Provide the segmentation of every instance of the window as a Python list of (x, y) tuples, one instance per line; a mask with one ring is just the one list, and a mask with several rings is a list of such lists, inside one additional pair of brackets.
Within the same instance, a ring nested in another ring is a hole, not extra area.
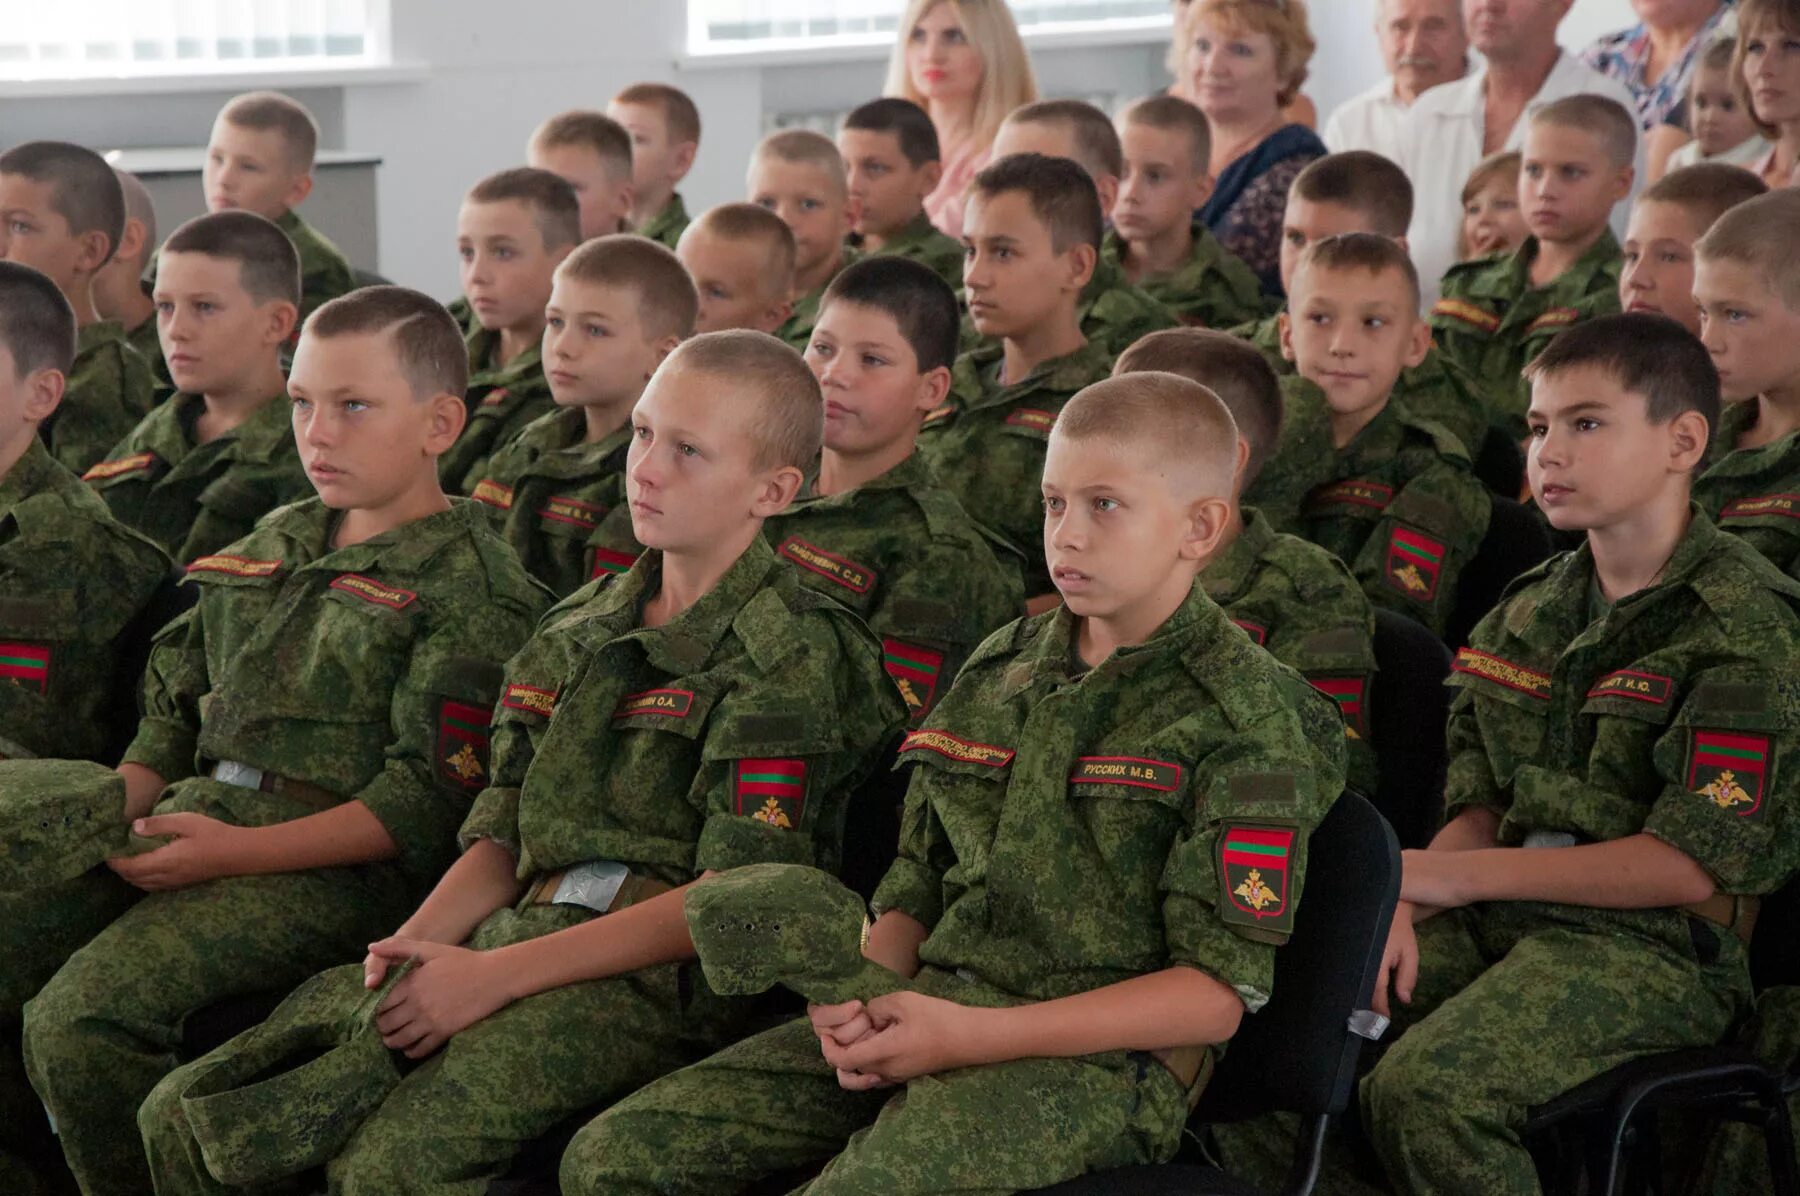
[[(893, 38), (906, 0), (689, 0), (689, 51), (694, 54), (726, 54), (740, 51), (815, 48), (835, 44), (847, 46), (889, 43)], [(1107, 27), (1119, 22), (1168, 22), (1170, 0), (1015, 0), (1010, 5), (1021, 30), (1028, 35), (1087, 26)]]
[(6, 0), (13, 11), (0, 27), (0, 72), (13, 79), (197, 73), (220, 69), (367, 64), (380, 59), (386, 13), (385, 0)]

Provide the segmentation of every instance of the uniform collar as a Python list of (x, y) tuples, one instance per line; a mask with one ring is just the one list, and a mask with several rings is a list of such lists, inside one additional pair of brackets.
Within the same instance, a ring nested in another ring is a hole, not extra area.
[(1074, 392), (1104, 377), (1111, 362), (1103, 342), (1095, 340), (1068, 354), (1042, 363), (1023, 379), (1002, 386), (995, 380), (995, 373), (1004, 360), (1004, 347), (996, 343), (983, 345), (959, 358), (954, 373), (956, 394), (965, 410), (976, 410), (1008, 402), (1039, 389)]
[(688, 221), (688, 215), (680, 192), (673, 192), (669, 201), (645, 224), (638, 234), (653, 240), (660, 240), (662, 234), (678, 225), (685, 225)]
[(1233, 629), (1226, 616), (1201, 585), (1195, 585), (1163, 625), (1142, 644), (1117, 649), (1103, 662), (1074, 679), (1070, 674), (1079, 622), (1065, 605), (1044, 616), (1033, 641), (1020, 654), (1020, 669), (1008, 671), (1007, 695), (1011, 696), (1041, 680), (1056, 684), (1093, 679), (1109, 680), (1132, 673), (1146, 664), (1165, 657), (1185, 659), (1198, 654), (1197, 649)]
[(285, 401), (285, 394), (274, 396), (253, 410), (242, 424), (205, 446), (196, 442), (195, 426), (204, 409), (203, 396), (178, 392), (153, 410), (140, 425), (133, 439), (135, 448), (149, 450), (166, 462), (175, 465), (197, 449), (211, 447), (230, 452), (235, 459), (245, 461), (266, 461), (291, 444), (291, 411)]
[(113, 320), (102, 320), (79, 329), (77, 334), (76, 353), (77, 358), (83, 357), (106, 344), (125, 341), (125, 334), (122, 324)]
[[(536, 451), (530, 463), (521, 471), (520, 478), (541, 477), (563, 480), (599, 473), (615, 472), (622, 467), (623, 451), (630, 447), (631, 427), (629, 422), (594, 444), (585, 443), (586, 425), (585, 416), (579, 408), (560, 409), (526, 429), (515, 445)], [(616, 455), (622, 459), (616, 465), (613, 459)]]
[(888, 254), (923, 243), (931, 239), (937, 230), (926, 213), (922, 209), (912, 220), (884, 244), (882, 252)]
[(493, 367), (487, 365), (490, 356), (500, 342), (500, 331), (486, 329), (473, 319), (466, 340), (469, 354), (470, 386), (484, 385), (498, 388), (512, 386), (534, 372), (541, 374), (541, 342), (534, 343), (509, 361)]
[(766, 540), (758, 536), (708, 593), (669, 623), (656, 629), (637, 626), (644, 604), (660, 582), (662, 552), (648, 549), (627, 573), (602, 587), (571, 630), (581, 641), (594, 648), (626, 636), (639, 643), (651, 664), (665, 672), (682, 675), (702, 670), (753, 599), (765, 588), (771, 572), (780, 566)]
[(59, 466), (39, 439), (34, 436), (21, 456), (0, 482), (0, 519), (8, 516), (23, 501), (54, 487)]
[(933, 484), (930, 474), (916, 450), (893, 468), (855, 488), (835, 495), (821, 496), (814, 492), (818, 475), (816, 471), (809, 477), (801, 495), (783, 514), (791, 514), (802, 508), (816, 510), (852, 506), (859, 495), (889, 490), (915, 490)]
[(1254, 574), (1258, 563), (1274, 544), (1275, 532), (1264, 517), (1253, 507), (1240, 507), (1242, 529), (1230, 544), (1207, 564), (1199, 580), (1208, 595), (1222, 605), (1241, 594)]
[[(1689, 503), (1690, 524), (1665, 566), (1657, 582), (1613, 604), (1610, 614), (1632, 616), (1680, 589), (1698, 590), (1702, 569), (1716, 566), (1716, 556), (1728, 534), (1720, 530), (1697, 505)], [(1558, 605), (1574, 603), (1584, 616), (1575, 621), (1585, 627), (1590, 588), (1597, 583), (1591, 547), (1585, 539), (1583, 543), (1552, 568), (1550, 576), (1553, 590), (1560, 598)], [(1530, 625), (1559, 617), (1557, 612), (1546, 609), (1550, 604), (1540, 604), (1531, 614)]]
[(384, 578), (401, 577), (419, 573), (447, 543), (489, 527), (491, 521), (484, 508), (466, 499), (452, 499), (451, 508), (413, 521), (361, 543), (338, 549), (330, 548), (330, 537), (339, 522), (339, 513), (316, 499), (276, 510), (263, 525), (295, 544), (304, 567), (357, 572), (379, 571)]

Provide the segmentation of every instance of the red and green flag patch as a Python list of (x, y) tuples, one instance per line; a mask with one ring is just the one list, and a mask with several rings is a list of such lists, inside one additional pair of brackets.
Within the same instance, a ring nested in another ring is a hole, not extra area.
[(472, 791), (484, 787), (489, 777), (491, 711), (486, 708), (445, 699), (440, 706), (435, 754), (440, 778), (453, 786)]
[(1293, 912), (1289, 896), (1290, 866), (1297, 831), (1292, 826), (1267, 823), (1230, 822), (1223, 827), (1219, 840), (1218, 871), (1222, 892), (1219, 913), (1225, 923), (1281, 933), (1292, 933)]
[(635, 555), (605, 548), (595, 547), (592, 568), (589, 576), (590, 580), (604, 576), (624, 574), (628, 572), (637, 559)]
[(1309, 683), (1317, 690), (1334, 701), (1345, 723), (1347, 739), (1365, 739), (1367, 734), (1365, 695), (1365, 678), (1360, 676), (1344, 677), (1307, 677)]
[(1435, 599), (1438, 589), (1442, 560), (1446, 549), (1444, 544), (1403, 525), (1396, 524), (1392, 531), (1388, 548), (1385, 575), (1389, 586), (1414, 601), (1429, 602)]
[(944, 654), (891, 638), (883, 638), (883, 660), (886, 671), (894, 680), (915, 723), (928, 712), (933, 703)]
[(47, 692), (48, 673), (52, 657), (51, 649), (47, 646), (17, 642), (0, 643), (0, 678), (22, 688), (33, 689), (42, 694)]
[(737, 761), (735, 795), (737, 813), (782, 829), (796, 829), (801, 823), (805, 802), (806, 763), (802, 760), (793, 758), (745, 758)]
[(1692, 735), (1688, 781), (1690, 790), (1709, 799), (1720, 808), (1745, 818), (1760, 819), (1770, 763), (1769, 757), (1771, 742), (1769, 736), (1696, 729)]

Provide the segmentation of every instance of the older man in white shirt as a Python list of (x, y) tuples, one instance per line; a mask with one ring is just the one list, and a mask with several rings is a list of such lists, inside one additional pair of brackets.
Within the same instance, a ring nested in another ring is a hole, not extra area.
[(1389, 75), (1372, 89), (1340, 105), (1328, 120), (1322, 137), (1333, 152), (1368, 150), (1398, 161), (1407, 116), (1415, 100), (1428, 89), (1462, 78), (1469, 69), (1469, 44), (1459, 0), (1376, 0), (1375, 31)]
[[(1634, 99), (1622, 84), (1589, 68), (1557, 45), (1557, 29), (1574, 0), (1464, 0), (1463, 9), (1471, 43), (1486, 62), (1462, 79), (1425, 92), (1409, 111), (1398, 159), (1414, 183), (1416, 203), (1408, 240), (1429, 307), (1436, 299), (1442, 275), (1454, 262), (1462, 215), (1460, 193), (1469, 173), (1487, 154), (1521, 148), (1529, 108), (1574, 94), (1602, 94), (1634, 112)], [(1614, 232), (1622, 237), (1630, 206), (1629, 197), (1613, 213)], [(1640, 137), (1633, 197), (1644, 181), (1644, 146)]]

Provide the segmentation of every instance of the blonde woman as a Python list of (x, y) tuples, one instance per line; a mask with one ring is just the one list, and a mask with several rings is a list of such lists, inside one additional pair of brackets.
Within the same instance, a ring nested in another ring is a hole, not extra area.
[(884, 95), (908, 99), (928, 111), (938, 136), (943, 166), (941, 183), (924, 201), (931, 221), (948, 236), (960, 237), (965, 187), (989, 160), (993, 139), (1002, 121), (1014, 109), (1039, 98), (1034, 74), (1011, 11), (1002, 0), (908, 0), (890, 62)]

